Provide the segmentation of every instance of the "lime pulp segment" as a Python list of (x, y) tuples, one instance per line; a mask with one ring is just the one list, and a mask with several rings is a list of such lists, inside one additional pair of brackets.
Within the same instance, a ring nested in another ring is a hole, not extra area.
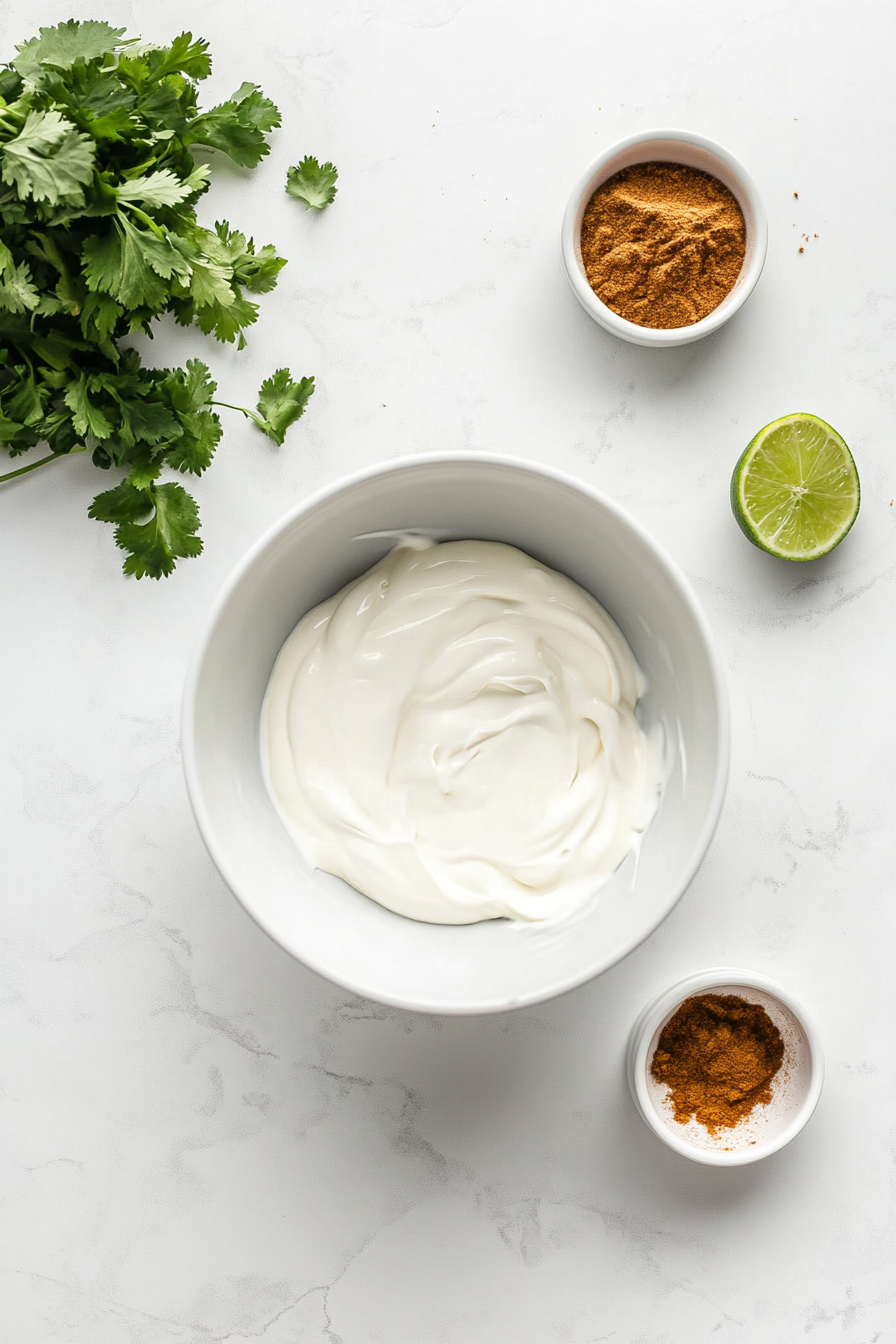
[(772, 422), (755, 436), (736, 465), (730, 489), (732, 506), (737, 521), (749, 539), (762, 549), (782, 558), (798, 561), (815, 559), (831, 551), (848, 532), (858, 513), (860, 498), (859, 479), (851, 452), (841, 437), (825, 422), (810, 414), (794, 414)]

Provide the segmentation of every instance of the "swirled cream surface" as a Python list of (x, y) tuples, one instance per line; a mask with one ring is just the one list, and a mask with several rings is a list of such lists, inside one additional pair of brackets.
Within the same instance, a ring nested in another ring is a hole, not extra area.
[(641, 729), (634, 710), (645, 683), (622, 632), (596, 601), (573, 582), (506, 544), (478, 541), (433, 542), (407, 537), (378, 564), (305, 616), (288, 638), (273, 668), (263, 709), (263, 752), (269, 789), (281, 816), (307, 859), (395, 912), (432, 923), (466, 923), (503, 916), (528, 921), (556, 918), (583, 903), (635, 845), (659, 801), (658, 750)]

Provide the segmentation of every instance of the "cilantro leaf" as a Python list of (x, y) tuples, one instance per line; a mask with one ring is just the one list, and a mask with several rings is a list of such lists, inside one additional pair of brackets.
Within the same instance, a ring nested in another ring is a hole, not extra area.
[(83, 264), (83, 275), (89, 289), (95, 292), (111, 294), (116, 293), (120, 285), (121, 273), (121, 243), (118, 235), (114, 232), (106, 235), (97, 235), (86, 238), (82, 246)]
[(285, 263), (270, 247), (264, 247), (256, 254), (253, 241), (223, 222), (217, 224), (214, 232), (197, 228), (190, 238), (190, 279), (177, 285), (172, 306), (180, 325), (196, 324), (207, 334), (213, 334), (222, 342), (238, 341), (238, 348), (244, 348), (243, 330), (257, 319), (258, 307), (244, 296), (242, 291), (263, 292), (275, 286), (277, 274)]
[(279, 109), (254, 84), (244, 83), (230, 99), (198, 117), (187, 126), (184, 136), (185, 144), (200, 144), (219, 149), (241, 166), (254, 167), (270, 152), (264, 133), (280, 125)]
[(309, 209), (320, 210), (332, 203), (337, 192), (336, 183), (338, 176), (335, 166), (330, 161), (321, 165), (315, 157), (307, 156), (297, 165), (287, 169), (286, 193), (296, 199), (303, 201)]
[(180, 417), (183, 431), (176, 443), (171, 445), (166, 454), (166, 459), (170, 466), (179, 471), (199, 476), (207, 469), (211, 462), (223, 431), (219, 417), (214, 412), (202, 411), (189, 413)]
[(147, 490), (162, 472), (162, 462), (147, 452), (131, 459), (131, 465), (125, 483), (139, 490)]
[[(244, 330), (256, 321), (258, 314), (258, 306), (243, 296), (239, 296), (228, 306), (216, 304), (194, 310), (192, 317), (187, 317), (187, 322), (194, 322), (206, 335), (213, 334), (221, 343), (237, 343), (237, 348), (241, 350), (246, 346)], [(179, 324), (183, 319), (178, 315)]]
[(160, 387), (181, 427), (181, 435), (168, 451), (168, 462), (178, 470), (200, 475), (209, 465), (222, 432), (220, 419), (210, 408), (216, 387), (207, 366), (199, 360), (189, 360), (185, 371), (180, 369), (170, 372)]
[(247, 252), (254, 251), (254, 244), (240, 231), (232, 230), (226, 222), (216, 222), (215, 231), (202, 230), (197, 239), (206, 255), (214, 261), (232, 268)]
[(14, 421), (21, 421), (23, 426), (35, 426), (44, 418), (47, 398), (45, 389), (41, 389), (32, 377), (23, 377), (17, 389), (6, 399), (5, 410)]
[(34, 423), (42, 419), (43, 409), (39, 399), (35, 402), (36, 386), (30, 378), (23, 378), (13, 392), (4, 398), (4, 406), (1, 413), (5, 423), (15, 425), (10, 435), (13, 437), (22, 430), (30, 419)]
[(194, 43), (191, 32), (184, 32), (175, 38), (168, 49), (157, 48), (152, 51), (153, 58), (158, 52), (159, 58), (152, 61), (152, 78), (157, 81), (161, 80), (172, 74), (182, 74), (193, 80), (202, 81), (210, 75), (212, 66), (211, 59), (208, 53), (208, 41), (198, 38)]
[(198, 259), (192, 264), (189, 285), (189, 292), (196, 310), (209, 306), (216, 305), (226, 308), (231, 306), (236, 298), (230, 283), (233, 274), (231, 268), (208, 261)]
[(287, 428), (301, 417), (314, 390), (314, 377), (303, 377), (298, 383), (293, 381), (288, 368), (281, 368), (262, 383), (257, 405), (258, 417), (253, 417), (261, 429), (279, 445), (283, 444)]
[(74, 428), (79, 435), (84, 436), (89, 433), (98, 439), (108, 439), (112, 431), (112, 425), (102, 410), (91, 401), (88, 388), (88, 379), (82, 374), (78, 381), (69, 385), (64, 395), (65, 403), (73, 413)]
[(251, 239), (247, 252), (234, 263), (234, 278), (251, 293), (267, 293), (276, 286), (279, 272), (287, 264), (286, 259), (278, 256), (272, 245), (264, 245), (257, 253), (253, 252)]
[(91, 236), (83, 242), (84, 279), (89, 290), (109, 294), (125, 308), (147, 307), (160, 312), (164, 307), (170, 290), (163, 282), (173, 277), (188, 278), (191, 269), (183, 248), (175, 245), (176, 240), (139, 229), (125, 216), (116, 218), (114, 230), (106, 236)]
[(7, 105), (16, 101), (22, 93), (22, 79), (13, 68), (9, 67), (0, 70), (0, 96)]
[(235, 230), (231, 230), (227, 222), (218, 221), (214, 233), (203, 231), (201, 236), (203, 249), (210, 259), (231, 268), (234, 280), (251, 292), (264, 293), (275, 287), (279, 272), (287, 262), (279, 256), (271, 245), (264, 246), (256, 253), (254, 240)]
[(15, 456), (17, 452), (24, 452), (30, 444), (24, 444), (20, 447), (16, 446), (16, 441), (24, 428), (22, 424), (8, 418), (3, 411), (0, 411), (0, 443), (10, 449), (11, 455)]
[(125, 308), (145, 306), (159, 311), (163, 305), (167, 291), (162, 279), (150, 265), (145, 244), (145, 236), (124, 221), (117, 221), (118, 227), (109, 234), (87, 238), (83, 244), (84, 278), (89, 289), (109, 294)]
[(14, 185), (20, 198), (47, 202), (52, 205), (62, 202), (80, 204), (84, 201), (83, 185), (92, 179), (96, 150), (95, 145), (56, 110), (38, 111), (30, 110), (20, 133), (5, 143), (3, 150), (2, 178), (7, 184)]
[(32, 281), (31, 269), (27, 262), (16, 263), (10, 250), (0, 240), (0, 307), (14, 314), (30, 311), (38, 307), (40, 300), (40, 296)]
[(280, 114), (273, 102), (265, 97), (257, 85), (245, 81), (224, 106), (234, 107), (240, 124), (247, 128), (255, 128), (262, 132), (270, 131), (281, 124)]
[(166, 446), (181, 436), (182, 430), (174, 414), (163, 402), (136, 396), (132, 398), (117, 397), (121, 418), (119, 436), (131, 448), (137, 443), (155, 445), (165, 442)]
[(80, 308), (79, 320), (82, 333), (86, 340), (99, 344), (109, 338), (115, 330), (124, 312), (124, 307), (107, 294), (98, 292), (88, 292)]
[(70, 20), (50, 28), (40, 28), (39, 37), (30, 39), (17, 47), (18, 56), (10, 63), (22, 77), (32, 82), (39, 78), (43, 66), (51, 66), (61, 70), (69, 69), (77, 60), (88, 61), (116, 50), (125, 32), (125, 28), (113, 28), (105, 22), (89, 20), (82, 22)]
[(116, 196), (119, 202), (134, 202), (151, 207), (173, 206), (185, 200), (198, 189), (189, 179), (185, 180), (179, 178), (168, 168), (137, 177), (123, 183), (116, 188)]
[(109, 136), (118, 137), (130, 130), (137, 130), (132, 115), (137, 99), (135, 90), (121, 81), (117, 71), (104, 70), (93, 64), (80, 69), (77, 88), (68, 85), (61, 79), (49, 88), (58, 103), (64, 103), (71, 114), (76, 115), (80, 125), (98, 140)]
[[(177, 77), (173, 76), (159, 82), (145, 82), (142, 69), (135, 77), (142, 85), (135, 110), (141, 125), (157, 141), (175, 136), (180, 139), (194, 109), (185, 102), (183, 91), (176, 81)], [(143, 62), (136, 62), (131, 66), (143, 66)]]
[(166, 296), (166, 287), (153, 262), (160, 260), (158, 253), (159, 240), (139, 230), (123, 218), (115, 222), (118, 226), (117, 233), (111, 236), (118, 238), (120, 263), (116, 278), (118, 282), (112, 294), (126, 309), (147, 306), (157, 309), (162, 307)]
[(147, 491), (133, 486), (128, 481), (123, 481), (117, 486), (98, 495), (92, 502), (88, 511), (88, 516), (99, 521), (114, 523), (140, 521), (153, 512), (153, 506), (147, 495)]
[(170, 482), (159, 485), (151, 482), (143, 489), (125, 481), (116, 487), (97, 496), (88, 510), (89, 516), (100, 521), (116, 523), (115, 543), (128, 554), (123, 565), (124, 572), (139, 578), (147, 576), (157, 579), (172, 573), (178, 558), (194, 557), (201, 553), (202, 543), (198, 537), (199, 515), (195, 501), (179, 484)]

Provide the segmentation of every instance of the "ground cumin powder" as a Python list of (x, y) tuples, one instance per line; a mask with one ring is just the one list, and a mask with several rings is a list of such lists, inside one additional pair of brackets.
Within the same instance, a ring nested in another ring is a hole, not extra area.
[(675, 1120), (685, 1125), (693, 1116), (714, 1136), (719, 1129), (733, 1128), (758, 1105), (770, 1103), (772, 1096), (771, 1082), (783, 1063), (784, 1045), (778, 1029), (762, 1006), (733, 995), (707, 993), (686, 999), (661, 1032), (650, 1070), (654, 1080), (669, 1085)]
[(581, 231), (581, 254), (588, 282), (603, 302), (622, 317), (643, 327), (674, 328), (691, 325), (711, 313), (733, 288), (745, 257), (746, 229), (743, 214), (733, 194), (716, 178), (695, 168), (668, 162), (649, 162), (631, 166), (614, 175), (597, 189), (585, 210)]

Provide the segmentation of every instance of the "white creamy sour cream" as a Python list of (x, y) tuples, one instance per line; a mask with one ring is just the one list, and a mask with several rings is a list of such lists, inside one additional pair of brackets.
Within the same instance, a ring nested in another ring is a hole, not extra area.
[(659, 794), (659, 749), (640, 728), (634, 710), (645, 683), (627, 642), (601, 605), (574, 583), (509, 545), (479, 541), (436, 543), (409, 536), (373, 568), (306, 615), (287, 640), (273, 668), (263, 709), (262, 740), (268, 786), (280, 814), (307, 859), (395, 912), (423, 921), (458, 924), (504, 916), (529, 921), (562, 916), (586, 900), (632, 848), (655, 810)]

